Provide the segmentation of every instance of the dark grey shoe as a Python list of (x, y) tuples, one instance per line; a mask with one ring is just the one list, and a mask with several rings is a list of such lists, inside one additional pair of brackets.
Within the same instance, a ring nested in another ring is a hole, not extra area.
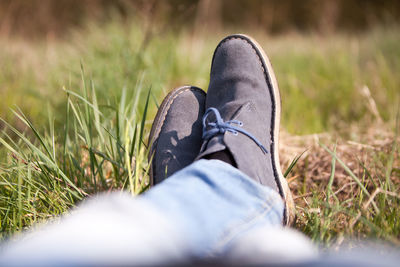
[(198, 154), (202, 143), (202, 130), (201, 117), (203, 116), (206, 96), (205, 92), (199, 88), (189, 86), (186, 86), (175, 89), (166, 96), (161, 105), (153, 122), (152, 128), (150, 133), (149, 142), (151, 146), (149, 154), (149, 162), (151, 159), (150, 176), (150, 181), (151, 185), (159, 183), (179, 170), (192, 163)]
[(267, 57), (260, 46), (252, 39), (243, 35), (233, 35), (227, 37), (220, 42), (215, 51), (212, 62), (209, 87), (206, 102), (206, 112), (203, 118), (204, 130), (202, 147), (198, 158), (207, 158), (215, 152), (226, 150), (230, 152), (233, 157), (237, 168), (258, 182), (274, 189), (279, 192), (286, 204), (284, 215), (284, 224), (289, 224), (294, 220), (293, 202), (287, 182), (281, 172), (279, 160), (278, 147), (280, 112), (280, 96), (279, 91), (274, 73)]

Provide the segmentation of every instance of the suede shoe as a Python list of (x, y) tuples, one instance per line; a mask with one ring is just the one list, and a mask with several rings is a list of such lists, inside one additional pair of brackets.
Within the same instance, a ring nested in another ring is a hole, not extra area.
[(267, 57), (261, 47), (249, 37), (242, 35), (231, 35), (221, 41), (214, 52), (211, 69), (209, 86), (206, 101), (206, 110), (203, 119), (203, 143), (198, 158), (209, 158), (213, 153), (224, 151), (231, 154), (234, 161), (233, 165), (256, 181), (277, 191), (285, 201), (284, 224), (289, 224), (293, 222), (294, 218), (293, 210), (294, 206), (290, 191), (287, 182), (281, 173), (278, 150), (279, 127), (281, 107), (279, 90), (274, 73)]
[(174, 90), (167, 95), (159, 108), (151, 129), (149, 140), (150, 147), (149, 160), (151, 162), (150, 171), (150, 184), (153, 185), (159, 183), (179, 170), (192, 163), (198, 154), (202, 143), (202, 130), (201, 117), (203, 116), (206, 96), (205, 92), (199, 88), (188, 86), (184, 86)]

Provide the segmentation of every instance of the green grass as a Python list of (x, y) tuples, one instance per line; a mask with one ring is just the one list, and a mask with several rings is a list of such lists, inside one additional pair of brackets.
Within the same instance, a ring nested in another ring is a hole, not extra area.
[(62, 214), (76, 203), (89, 195), (108, 190), (128, 190), (134, 195), (140, 193), (148, 188), (148, 172), (145, 124), (151, 90), (146, 89), (147, 93), (143, 110), (139, 109), (141, 91), (145, 89), (137, 85), (133, 98), (127, 99), (127, 92), (123, 90), (121, 96), (115, 101), (99, 105), (92, 80), (86, 80), (82, 67), (82, 91), (79, 93), (65, 89), (64, 94), (66, 101), (65, 108), (64, 127), (56, 130), (53, 115), (48, 115), (48, 126), (41, 130), (37, 129), (20, 110), (13, 112), (19, 120), (29, 130), (22, 132), (3, 120), (6, 127), (0, 142), (8, 151), (7, 161), (2, 163), (0, 174), (0, 184), (1, 198), (0, 203), (2, 218), (1, 224), (2, 234), (6, 235), (20, 230), (25, 227), (54, 215)]
[[(135, 25), (127, 25), (116, 22), (100, 26), (91, 25), (85, 30), (73, 32), (66, 42), (60, 41), (39, 42), (29, 45), (14, 41), (0, 51), (0, 90), (6, 97), (0, 111), (0, 115), (11, 121), (13, 117), (8, 108), (17, 105), (26, 112), (33, 121), (44, 122), (46, 115), (40, 105), (45, 97), (58, 113), (62, 112), (65, 99), (60, 96), (62, 87), (79, 88), (80, 80), (80, 60), (85, 65), (88, 77), (93, 77), (99, 100), (119, 97), (123, 88), (127, 88), (128, 96), (133, 92), (137, 82), (141, 81), (145, 87), (150, 87), (159, 102), (172, 87), (184, 84), (192, 84), (206, 89), (213, 50), (218, 42), (226, 33), (202, 36), (194, 36), (190, 33), (172, 33), (159, 30), (145, 31)], [(282, 92), (282, 100), (284, 105), (282, 124), (290, 133), (301, 134), (329, 131), (346, 128), (350, 124), (362, 124), (367, 127), (373, 117), (369, 110), (368, 101), (360, 91), (364, 86), (368, 87), (376, 103), (380, 116), (386, 121), (393, 122), (399, 101), (400, 78), (397, 74), (400, 67), (400, 50), (397, 45), (400, 39), (397, 27), (392, 29), (377, 29), (359, 36), (333, 35), (323, 36), (294, 34), (272, 38), (256, 32), (251, 34), (259, 41), (271, 58)], [(151, 116), (156, 112), (152, 107)]]
[[(89, 195), (108, 190), (127, 190), (136, 195), (148, 188), (147, 140), (150, 127), (158, 105), (169, 90), (177, 86), (188, 84), (207, 88), (210, 63), (214, 47), (226, 33), (196, 36), (189, 32), (173, 33), (155, 29), (145, 30), (136, 24), (124, 24), (117, 21), (103, 25), (90, 25), (85, 29), (70, 33), (68, 40), (28, 43), (16, 40), (5, 40), (8, 46), (0, 50), (0, 92), (4, 97), (0, 109), (3, 131), (0, 141), (0, 195), (1, 233), (4, 238), (35, 223), (63, 213)], [(304, 134), (322, 132), (359, 142), (366, 142), (363, 134), (380, 121), (383, 130), (390, 125), (399, 128), (396, 117), (399, 102), (400, 72), (400, 34), (397, 28), (389, 29), (376, 29), (362, 35), (348, 36), (338, 34), (326, 36), (291, 34), (279, 37), (267, 37), (257, 32), (251, 33), (262, 45), (270, 57), (281, 88), (283, 108), (282, 128), (292, 134)], [(296, 227), (317, 241), (332, 245), (341, 236), (357, 238), (376, 237), (399, 243), (399, 187), (400, 179), (398, 134), (393, 134), (390, 146), (368, 152), (369, 161), (349, 166), (335, 151), (332, 142), (318, 148), (328, 154), (330, 176), (321, 180), (306, 171), (308, 165), (317, 159), (306, 156), (299, 158), (296, 166), (291, 165), (292, 173), (286, 172), (288, 179), (293, 175), (299, 175), (299, 185), (291, 184), (296, 195), (310, 194), (296, 201), (299, 213)], [(337, 171), (338, 165), (352, 182), (352, 191), (344, 196), (334, 194), (341, 185)], [(366, 85), (372, 97), (365, 97), (360, 90)], [(376, 103), (378, 114), (371, 108), (370, 99)], [(311, 181), (310, 188), (305, 182)]]

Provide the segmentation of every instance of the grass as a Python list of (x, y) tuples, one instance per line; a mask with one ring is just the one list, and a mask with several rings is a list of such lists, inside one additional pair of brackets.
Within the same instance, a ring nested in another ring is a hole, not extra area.
[[(136, 195), (148, 188), (147, 138), (158, 104), (170, 89), (185, 83), (207, 88), (210, 61), (214, 47), (226, 33), (198, 36), (189, 32), (173, 33), (151, 28), (142, 28), (136, 24), (125, 24), (117, 21), (100, 26), (89, 24), (87, 28), (70, 33), (67, 41), (52, 41), (31, 43), (15, 40), (5, 40), (8, 46), (0, 50), (0, 91), (6, 96), (0, 109), (2, 133), (0, 141), (0, 196), (1, 232), (3, 238), (20, 231), (34, 224), (65, 212), (85, 198), (98, 192), (114, 190), (127, 190)], [(295, 227), (307, 234), (315, 241), (331, 246), (340, 245), (342, 238), (381, 238), (395, 244), (400, 240), (399, 156), (398, 111), (400, 80), (400, 49), (397, 48), (400, 36), (397, 28), (387, 29), (375, 29), (362, 35), (348, 36), (337, 34), (325, 36), (288, 34), (280, 37), (269, 37), (257, 32), (251, 34), (261, 43), (270, 56), (281, 88), (283, 107), (281, 153), (282, 165), (294, 195), (298, 213)]]
[[(294, 154), (289, 150), (300, 151), (308, 148), (304, 155), (293, 168), (289, 179), (289, 185), (293, 192), (297, 208), (297, 218), (296, 227), (311, 237), (314, 241), (335, 247), (340, 246), (345, 239), (351, 238), (357, 240), (368, 238), (377, 238), (385, 240), (392, 244), (399, 245), (400, 227), (399, 217), (400, 213), (398, 207), (400, 203), (399, 187), (400, 183), (399, 174), (399, 140), (398, 131), (391, 132), (376, 125), (374, 129), (364, 136), (364, 142), (360, 143), (340, 138), (338, 142), (333, 141), (331, 135), (294, 136), (284, 136), (283, 141), (288, 147), (282, 148), (281, 155)], [(283, 160), (283, 166), (288, 166), (291, 157)], [(397, 121), (397, 129), (400, 127)]]
[(79, 201), (90, 195), (103, 191), (116, 190), (128, 190), (134, 195), (138, 194), (147, 189), (149, 183), (146, 175), (148, 171), (147, 156), (147, 149), (144, 142), (145, 138), (145, 124), (150, 94), (150, 89), (145, 100), (144, 109), (139, 111), (139, 101), (142, 88), (138, 85), (132, 98), (127, 99), (127, 92), (123, 90), (121, 96), (116, 102), (99, 105), (92, 80), (87, 81), (82, 67), (82, 92), (78, 93), (64, 88), (64, 93), (66, 100), (65, 109), (64, 126), (62, 130), (56, 131), (54, 124), (54, 119), (50, 114), (48, 125), (43, 132), (37, 129), (20, 110), (14, 112), (15, 116), (30, 130), (22, 132), (3, 120), (6, 127), (0, 142), (8, 151), (8, 162), (4, 162), (0, 174), (0, 189), (2, 197), (0, 201), (2, 217), (1, 226), (3, 235), (19, 231), (25, 227), (54, 215), (62, 214)]
[[(306, 209), (304, 227), (304, 231), (312, 236), (316, 240), (329, 242), (334, 235), (338, 234), (352, 236), (363, 238), (370, 236), (382, 238), (395, 244), (399, 245), (400, 243), (398, 239), (400, 226), (398, 219), (400, 214), (397, 208), (400, 197), (397, 193), (398, 181), (396, 181), (397, 185), (388, 190), (387, 185), (393, 182), (389, 180), (385, 180), (385, 177), (380, 177), (372, 178), (368, 173), (368, 169), (364, 169), (364, 174), (359, 178), (336, 154), (336, 152), (331, 150), (325, 146), (321, 145), (332, 157), (332, 163), (330, 179), (328, 184), (324, 191), (326, 195), (325, 202), (321, 201), (321, 197), (318, 193), (314, 193), (311, 203)], [(333, 182), (335, 175), (336, 164), (340, 164), (345, 171), (355, 183), (351, 191), (353, 191), (348, 198), (343, 201), (337, 197), (332, 188)], [(323, 211), (319, 212), (313, 212), (316, 207), (322, 207)], [(387, 166), (387, 172), (392, 173), (392, 166)], [(372, 181), (367, 181), (369, 177)], [(393, 154), (388, 156), (393, 157)]]

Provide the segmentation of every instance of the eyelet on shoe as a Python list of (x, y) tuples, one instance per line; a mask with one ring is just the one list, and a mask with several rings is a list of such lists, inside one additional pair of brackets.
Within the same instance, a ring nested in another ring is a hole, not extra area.
[(238, 135), (238, 132), (237, 131), (233, 131), (235, 132), (231, 132), (236, 136)]
[(239, 121), (238, 125), (241, 127), (245, 124), (244, 123), (240, 121)]

